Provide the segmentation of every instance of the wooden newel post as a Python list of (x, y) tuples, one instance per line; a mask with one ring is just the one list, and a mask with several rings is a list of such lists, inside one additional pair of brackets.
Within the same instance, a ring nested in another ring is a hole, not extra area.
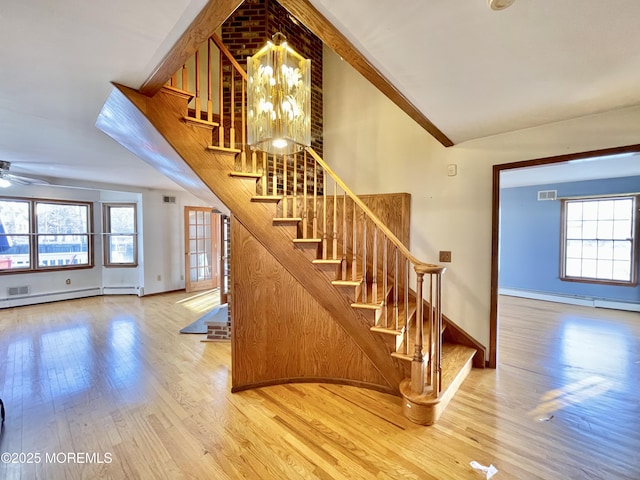
[(423, 286), (423, 279), (424, 273), (417, 271), (416, 306), (415, 329), (415, 336), (414, 353), (411, 370), (411, 389), (414, 393), (423, 394), (425, 387), (425, 373), (423, 349), (423, 294), (422, 290)]
[[(423, 275), (430, 274), (429, 293), (429, 342), (427, 348), (427, 363), (429, 370), (429, 384), (432, 388), (432, 395), (437, 399), (441, 389), (441, 341), (442, 323), (441, 300), (441, 277), (446, 268), (438, 265), (424, 264), (416, 264), (414, 268), (417, 276), (416, 303), (416, 318), (423, 319)], [(424, 392), (426, 382), (424, 376), (424, 355), (422, 355), (423, 339), (423, 324), (421, 320), (416, 326), (416, 351), (412, 363), (411, 389), (419, 394)], [(435, 291), (433, 289), (433, 279), (435, 275), (436, 280)], [(418, 377), (418, 368), (422, 368), (422, 375)], [(418, 343), (420, 347), (420, 355), (418, 355)]]

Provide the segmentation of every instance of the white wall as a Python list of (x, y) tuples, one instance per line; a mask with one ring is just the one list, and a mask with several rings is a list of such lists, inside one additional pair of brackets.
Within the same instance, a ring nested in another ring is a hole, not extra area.
[[(94, 253), (95, 267), (90, 269), (0, 275), (0, 308), (92, 295), (103, 293), (131, 293), (148, 294), (184, 288), (184, 257), (183, 218), (184, 206), (206, 206), (203, 201), (184, 191), (165, 191), (147, 190), (133, 191), (131, 187), (109, 190), (78, 188), (27, 186), (16, 185), (0, 191), (0, 196), (86, 201), (94, 203)], [(138, 203), (139, 266), (130, 268), (105, 268), (103, 264), (101, 202), (117, 202)], [(30, 296), (22, 298), (10, 298), (7, 294), (7, 287), (22, 286), (30, 286)], [(176, 198), (176, 204), (163, 203), (163, 196), (172, 196)]]
[[(144, 266), (143, 273), (144, 295), (185, 288), (184, 276), (185, 272), (184, 221), (184, 206), (210, 206), (187, 192), (172, 192), (148, 191), (143, 194), (143, 222), (144, 240), (142, 248), (144, 252), (143, 258)], [(165, 195), (176, 196), (176, 203), (162, 203)]]
[[(444, 277), (443, 291), (444, 313), (487, 347), (489, 343), (491, 232), (492, 165), (640, 143), (640, 106), (467, 142), (448, 148), (442, 146), (338, 56), (325, 47), (323, 72), (324, 112), (324, 148), (325, 160), (356, 194), (395, 192), (408, 192), (412, 195), (411, 250), (421, 260), (438, 263), (438, 250), (452, 250), (452, 258)], [(448, 164), (457, 164), (457, 176), (447, 176)]]

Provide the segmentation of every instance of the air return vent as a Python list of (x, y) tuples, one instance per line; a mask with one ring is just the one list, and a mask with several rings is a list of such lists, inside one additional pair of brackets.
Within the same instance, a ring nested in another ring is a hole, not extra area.
[(163, 196), (163, 201), (164, 203), (168, 203), (175, 204), (176, 202), (176, 197), (174, 196)]
[(29, 295), (30, 293), (30, 286), (26, 285), (25, 286), (9, 287), (7, 289), (7, 295), (10, 296), (22, 296)]
[(556, 200), (557, 196), (557, 190), (548, 190), (544, 191), (539, 191), (537, 192), (538, 196), (537, 197), (538, 201), (555, 200)]

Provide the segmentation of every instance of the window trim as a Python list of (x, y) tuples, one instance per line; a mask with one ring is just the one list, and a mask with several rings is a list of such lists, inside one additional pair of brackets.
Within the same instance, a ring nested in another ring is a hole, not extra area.
[[(4, 269), (0, 270), (0, 275), (34, 273), (75, 270), (90, 269), (95, 267), (94, 254), (93, 203), (89, 201), (81, 201), (54, 199), (0, 196), (0, 201), (6, 201), (23, 202), (28, 204), (29, 216), (29, 232), (25, 234), (15, 234), (29, 237), (29, 260), (30, 264), (29, 268)], [(87, 237), (87, 250), (88, 262), (85, 264), (72, 264), (48, 266), (39, 266), (38, 237), (50, 235), (52, 233), (38, 233), (37, 205), (42, 203), (87, 207), (87, 233), (65, 234), (63, 235), (78, 235)]]
[[(638, 238), (640, 235), (640, 194), (636, 193), (622, 193), (620, 194), (615, 194), (584, 196), (568, 197), (559, 198), (561, 207), (561, 221), (559, 275), (561, 281), (604, 285), (634, 287), (638, 285), (638, 265), (640, 262), (640, 242)], [(569, 201), (612, 200), (621, 198), (630, 198), (634, 199), (634, 205), (632, 211), (632, 221), (631, 270), (630, 281), (612, 280), (602, 279), (587, 277), (574, 277), (566, 275), (566, 246), (567, 240), (566, 236), (567, 232), (566, 205)]]
[[(133, 268), (138, 266), (138, 227), (137, 204), (133, 202), (109, 202), (102, 205), (103, 240), (103, 266), (107, 268)], [(109, 240), (111, 236), (133, 236), (133, 262), (112, 262), (110, 259), (110, 242)], [(125, 207), (129, 207), (133, 208), (134, 222), (134, 233), (127, 233), (111, 232), (111, 219), (109, 213), (112, 207), (120, 208)]]

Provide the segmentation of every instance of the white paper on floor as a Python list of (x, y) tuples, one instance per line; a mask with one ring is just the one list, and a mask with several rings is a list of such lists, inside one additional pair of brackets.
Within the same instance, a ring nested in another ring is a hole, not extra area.
[(494, 467), (491, 463), (488, 467), (481, 464), (475, 461), (470, 461), (470, 465), (473, 469), (477, 470), (486, 474), (486, 479), (488, 480), (492, 478), (498, 471), (496, 467)]

